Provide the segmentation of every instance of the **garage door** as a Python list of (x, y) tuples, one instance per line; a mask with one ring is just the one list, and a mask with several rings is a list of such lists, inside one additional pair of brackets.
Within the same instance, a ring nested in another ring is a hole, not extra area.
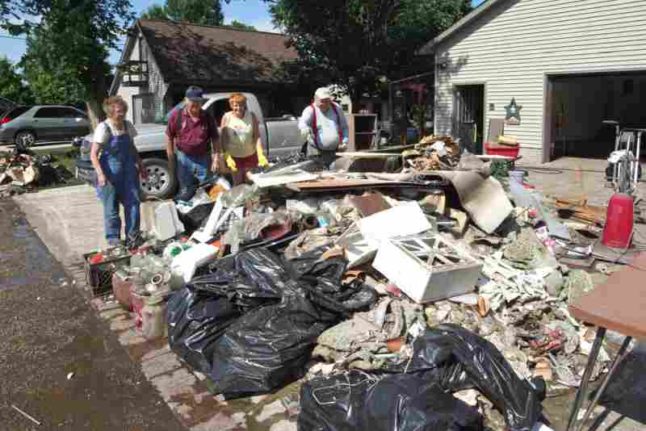
[(614, 147), (614, 129), (603, 124), (603, 120), (615, 120), (627, 127), (646, 128), (646, 72), (554, 76), (549, 79), (547, 100), (549, 107), (546, 128), (551, 138), (551, 159), (566, 156), (598, 158), (605, 158)]

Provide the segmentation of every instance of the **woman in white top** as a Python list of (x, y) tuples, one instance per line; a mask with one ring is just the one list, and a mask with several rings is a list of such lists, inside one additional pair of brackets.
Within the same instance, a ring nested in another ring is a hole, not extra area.
[(110, 246), (120, 245), (121, 223), (119, 212), (119, 203), (124, 207), (125, 221), (126, 244), (130, 248), (136, 247), (139, 240), (140, 217), (139, 177), (145, 178), (146, 173), (132, 139), (137, 135), (135, 128), (125, 117), (128, 107), (125, 101), (119, 95), (107, 98), (103, 105), (107, 120), (99, 124), (95, 130), (93, 140), (91, 152), (91, 160), (97, 176), (97, 193), (102, 202), (104, 209), (104, 220), (106, 240)]
[(226, 113), (221, 120), (221, 137), (224, 150), (227, 155), (227, 164), (232, 171), (234, 186), (245, 182), (247, 172), (258, 166), (267, 166), (267, 161), (263, 153), (258, 120), (254, 114), (248, 110), (246, 97), (240, 93), (233, 93), (228, 100), (232, 110)]

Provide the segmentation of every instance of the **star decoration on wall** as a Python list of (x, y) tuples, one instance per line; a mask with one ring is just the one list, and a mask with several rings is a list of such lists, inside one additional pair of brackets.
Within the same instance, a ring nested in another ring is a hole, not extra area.
[(522, 106), (517, 105), (515, 98), (512, 98), (510, 104), (505, 107), (506, 113), (505, 120), (505, 124), (510, 125), (519, 125), (521, 120), (520, 113)]

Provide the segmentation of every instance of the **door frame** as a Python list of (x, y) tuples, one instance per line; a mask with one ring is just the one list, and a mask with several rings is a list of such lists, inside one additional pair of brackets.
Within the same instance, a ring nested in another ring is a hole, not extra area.
[(453, 82), (451, 90), (451, 101), (452, 105), (451, 114), (451, 134), (455, 137), (457, 137), (455, 127), (457, 123), (456, 119), (457, 115), (456, 93), (457, 87), (474, 86), (482, 86), (483, 90), (482, 99), (482, 119), (481, 117), (482, 125), (482, 151), (484, 151), (484, 143), (486, 140), (486, 136), (488, 132), (488, 125), (486, 121), (487, 117), (487, 81), (476, 80), (474, 81), (467, 81)]
[(554, 153), (552, 147), (554, 142), (552, 121), (553, 109), (553, 76), (546, 74), (544, 77), (544, 96), (543, 129), (542, 127), (543, 139), (542, 158), (541, 163), (546, 163), (551, 161)]

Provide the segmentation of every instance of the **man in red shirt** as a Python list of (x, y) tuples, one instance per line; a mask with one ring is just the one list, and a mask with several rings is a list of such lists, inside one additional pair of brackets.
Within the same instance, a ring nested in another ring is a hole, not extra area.
[(196, 183), (201, 184), (208, 182), (211, 178), (212, 173), (218, 171), (222, 165), (222, 152), (219, 140), (218, 130), (214, 120), (207, 112), (201, 109), (204, 101), (202, 88), (191, 86), (185, 92), (185, 104), (183, 109), (178, 109), (169, 116), (166, 132), (166, 150), (172, 174), (176, 173), (179, 184), (179, 191), (177, 198), (181, 200), (190, 200), (196, 191)]

